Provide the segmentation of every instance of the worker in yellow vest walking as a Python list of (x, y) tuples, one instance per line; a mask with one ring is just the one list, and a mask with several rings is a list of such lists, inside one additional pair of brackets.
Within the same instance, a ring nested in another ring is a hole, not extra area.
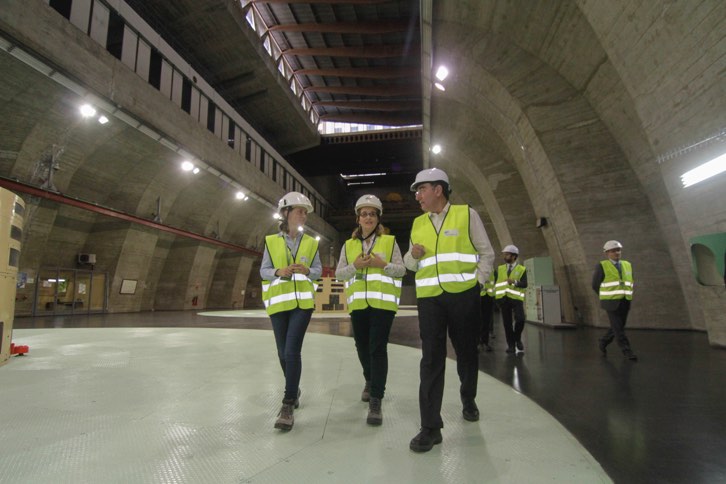
[(494, 291), (496, 301), (501, 311), (507, 346), (506, 352), (511, 354), (524, 351), (524, 346), (521, 338), (525, 322), (524, 304), (525, 290), (528, 284), (527, 279), (526, 269), (523, 265), (518, 263), (519, 249), (513, 245), (507, 245), (502, 251), (505, 264), (500, 265), (497, 270), (497, 274)]
[(489, 277), (494, 259), (494, 253), (480, 216), (467, 205), (453, 205), (449, 203), (450, 186), (447, 174), (438, 168), (431, 168), (418, 173), (411, 187), (424, 213), (414, 220), (410, 240), (410, 247), (404, 258), (405, 267), (415, 272), (415, 279), (422, 353), (420, 368), (419, 402), (421, 418), (421, 431), (410, 441), (410, 449), (416, 452), (426, 452), (442, 441), (441, 429), (443, 425), (441, 410), (444, 387), (444, 376), (447, 351), (447, 331), (456, 352), (457, 371), (459, 376), (463, 418), (468, 421), (478, 421), (479, 411), (475, 401), (477, 391), (478, 369), (477, 339), (480, 321), (480, 288)]
[(637, 361), (637, 357), (631, 349), (629, 340), (625, 334), (625, 327), (633, 295), (634, 286), (632, 265), (627, 260), (621, 260), (622, 244), (615, 240), (609, 240), (603, 245), (603, 250), (607, 258), (596, 265), (592, 281), (592, 288), (599, 296), (601, 306), (607, 313), (610, 323), (610, 328), (599, 340), (599, 348), (602, 354), (606, 356), (606, 347), (615, 339), (625, 357), (632, 361)]
[(367, 419), (368, 425), (382, 425), (382, 405), (388, 373), (387, 345), (391, 327), (399, 305), (402, 284), (401, 279), (406, 273), (400, 250), (394, 236), (387, 234), (387, 229), (380, 223), (383, 209), (380, 199), (372, 194), (360, 196), (355, 206), (357, 227), (342, 248), (336, 272), (336, 278), (345, 282), (345, 289), (357, 354), (363, 370), (365, 385), (361, 395), (361, 400), (369, 403)]
[(307, 219), (307, 214), (313, 211), (313, 206), (306, 196), (297, 192), (289, 192), (278, 202), (278, 213), (280, 217), (279, 233), (267, 236), (260, 271), (262, 282), (262, 295), (266, 310), (271, 320), (277, 348), (278, 357), (285, 379), (285, 388), (281, 409), (274, 427), (283, 430), (291, 430), (294, 423), (293, 410), (299, 406), (302, 344), (314, 307), (315, 280), (319, 279), (322, 273), (317, 240), (304, 233), (304, 226)]

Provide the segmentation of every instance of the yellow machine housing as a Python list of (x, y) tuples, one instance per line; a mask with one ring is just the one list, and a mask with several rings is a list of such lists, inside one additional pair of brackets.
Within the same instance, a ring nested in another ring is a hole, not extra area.
[(0, 333), (2, 337), (0, 341), (0, 365), (6, 362), (10, 356), (10, 348), (12, 337), (17, 279), (23, 228), (23, 218), (25, 211), (25, 202), (13, 192), (0, 187)]

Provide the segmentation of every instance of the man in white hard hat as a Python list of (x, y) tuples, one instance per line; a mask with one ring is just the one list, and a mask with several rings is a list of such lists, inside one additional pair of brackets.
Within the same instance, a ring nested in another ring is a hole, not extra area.
[(462, 415), (466, 421), (478, 421), (479, 411), (475, 401), (478, 377), (477, 339), (480, 319), (480, 286), (488, 279), (494, 259), (494, 253), (479, 215), (467, 205), (453, 205), (449, 203), (450, 188), (447, 173), (437, 168), (431, 168), (418, 173), (411, 188), (424, 213), (413, 221), (409, 250), (404, 257), (404, 263), (409, 270), (416, 272), (416, 287), (422, 354), (420, 374), (419, 402), (421, 418), (421, 431), (410, 441), (410, 449), (416, 452), (426, 452), (442, 441), (441, 429), (443, 425), (441, 410), (444, 387), (444, 375), (447, 352), (447, 331), (457, 355), (457, 370), (460, 380), (460, 395), (463, 406)]
[(604, 357), (607, 352), (606, 347), (615, 339), (620, 347), (625, 357), (632, 361), (637, 361), (637, 356), (633, 353), (628, 339), (625, 334), (625, 327), (633, 295), (634, 284), (633, 279), (632, 265), (627, 261), (621, 259), (623, 245), (618, 240), (609, 240), (603, 245), (603, 250), (607, 258), (596, 265), (592, 281), (592, 288), (599, 296), (601, 306), (607, 313), (610, 323), (610, 329), (599, 339), (598, 346)]
[(528, 286), (526, 269), (523, 265), (518, 263), (519, 249), (513, 245), (506, 245), (502, 251), (504, 263), (498, 267), (495, 285), (495, 299), (501, 311), (507, 346), (506, 352), (512, 354), (525, 351), (521, 337), (525, 323), (524, 303), (525, 295), (525, 290)]

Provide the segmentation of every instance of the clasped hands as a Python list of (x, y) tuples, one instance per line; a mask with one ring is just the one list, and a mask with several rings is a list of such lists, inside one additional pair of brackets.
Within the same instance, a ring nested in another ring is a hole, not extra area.
[(310, 272), (309, 268), (302, 264), (292, 264), (286, 267), (281, 268), (276, 271), (276, 275), (279, 277), (291, 277), (295, 273), (299, 273), (303, 274), (308, 275)]
[(375, 254), (369, 254), (367, 255), (362, 253), (357, 256), (353, 264), (356, 269), (361, 269), (371, 267), (380, 268), (384, 268), (387, 264), (386, 262)]

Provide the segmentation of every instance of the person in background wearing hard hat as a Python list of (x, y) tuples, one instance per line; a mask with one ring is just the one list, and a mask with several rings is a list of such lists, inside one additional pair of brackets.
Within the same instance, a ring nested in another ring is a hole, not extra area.
[(622, 244), (615, 240), (609, 240), (603, 245), (603, 250), (607, 258), (596, 265), (592, 281), (592, 288), (599, 296), (601, 306), (607, 313), (610, 323), (610, 328), (599, 340), (598, 346), (603, 355), (606, 356), (606, 348), (615, 338), (626, 359), (637, 361), (637, 357), (630, 348), (630, 343), (625, 334), (625, 327), (632, 299), (634, 288), (632, 266), (628, 261), (621, 260)]
[(497, 275), (495, 285), (495, 298), (501, 311), (507, 346), (507, 353), (523, 352), (524, 348), (521, 338), (525, 323), (524, 303), (525, 293), (524, 289), (528, 287), (526, 268), (517, 262), (519, 251), (515, 245), (507, 245), (502, 251), (505, 264), (500, 265), (497, 270)]
[(490, 336), (493, 322), (494, 302), (495, 271), (492, 270), (490, 276), (481, 288), (480, 294), (481, 308), (481, 322), (478, 341), (478, 347), (481, 351), (490, 352), (493, 350), (489, 343)]
[(384, 395), (388, 369), (387, 344), (393, 320), (397, 311), (401, 292), (401, 279), (406, 273), (400, 250), (393, 235), (387, 235), (387, 230), (380, 222), (383, 211), (382, 202), (375, 195), (362, 195), (355, 205), (357, 227), (342, 248), (336, 272), (336, 278), (345, 282), (345, 289), (358, 357), (362, 367), (365, 384), (360, 400), (370, 403), (366, 422), (370, 425), (382, 425), (382, 400)]
[(319, 279), (322, 273), (322, 265), (319, 257), (317, 240), (303, 233), (303, 228), (307, 218), (307, 214), (313, 211), (313, 206), (306, 196), (297, 192), (289, 192), (278, 202), (278, 212), (281, 217), (279, 233), (267, 236), (260, 271), (262, 282), (262, 295), (266, 310), (271, 320), (276, 343), (278, 356), (285, 379), (285, 389), (281, 409), (274, 427), (283, 430), (291, 430), (294, 424), (293, 409), (299, 406), (299, 385), (301, 373), (301, 350), (304, 336), (314, 308), (314, 297), (315, 289), (313, 281)]
[(479, 411), (475, 401), (477, 391), (478, 367), (477, 343), (480, 320), (480, 287), (488, 279), (494, 259), (494, 252), (479, 215), (467, 205), (453, 205), (449, 203), (450, 186), (447, 174), (436, 167), (419, 172), (411, 188), (424, 213), (414, 220), (411, 232), (410, 248), (403, 258), (405, 266), (416, 273), (415, 279), (422, 353), (420, 372), (419, 402), (421, 418), (421, 431), (410, 441), (410, 449), (416, 452), (426, 452), (442, 441), (441, 429), (443, 425), (441, 410), (444, 387), (444, 376), (447, 351), (447, 330), (456, 353), (457, 370), (460, 380), (460, 395), (463, 406), (462, 417), (468, 421), (478, 421)]

